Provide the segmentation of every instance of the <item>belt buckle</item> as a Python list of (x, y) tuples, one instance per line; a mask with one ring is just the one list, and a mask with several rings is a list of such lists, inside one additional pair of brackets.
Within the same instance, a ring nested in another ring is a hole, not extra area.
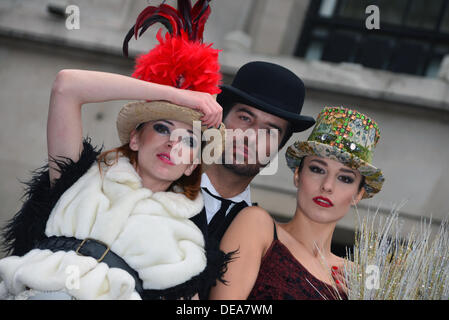
[(79, 251), (84, 244), (89, 240), (96, 242), (106, 247), (106, 249), (101, 256), (97, 261), (99, 263), (101, 262), (110, 250), (110, 246), (105, 243), (95, 239), (91, 238), (85, 238), (80, 244), (76, 250), (75, 253), (80, 256), (85, 256), (79, 252)]

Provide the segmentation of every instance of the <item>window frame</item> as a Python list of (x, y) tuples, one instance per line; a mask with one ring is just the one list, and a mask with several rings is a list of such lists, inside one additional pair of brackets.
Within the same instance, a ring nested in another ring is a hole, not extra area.
[[(341, 30), (359, 33), (364, 38), (371, 35), (385, 36), (393, 38), (396, 44), (401, 40), (408, 40), (426, 43), (428, 47), (424, 61), (424, 66), (416, 75), (425, 76), (431, 62), (435, 59), (441, 59), (446, 55), (437, 52), (437, 46), (448, 44), (449, 47), (449, 30), (447, 33), (439, 31), (446, 13), (449, 17), (449, 0), (442, 0), (441, 9), (439, 12), (438, 19), (433, 29), (429, 29), (406, 26), (404, 24), (412, 6), (412, 2), (417, 0), (407, 0), (400, 24), (393, 24), (386, 22), (382, 22), (382, 10), (380, 7), (380, 29), (368, 30), (365, 26), (365, 20), (358, 20), (353, 18), (339, 17), (337, 14), (340, 10), (343, 0), (337, 0), (332, 17), (326, 17), (320, 16), (319, 11), (323, 0), (310, 0), (305, 19), (302, 31), (294, 51), (294, 56), (304, 58), (310, 45), (315, 40), (320, 40), (320, 38), (313, 36), (313, 30), (320, 27), (329, 30)], [(373, 0), (371, 4), (376, 4), (377, 0)], [(387, 67), (379, 70), (391, 70)], [(325, 39), (324, 45), (327, 43)], [(446, 54), (449, 54), (449, 49)]]

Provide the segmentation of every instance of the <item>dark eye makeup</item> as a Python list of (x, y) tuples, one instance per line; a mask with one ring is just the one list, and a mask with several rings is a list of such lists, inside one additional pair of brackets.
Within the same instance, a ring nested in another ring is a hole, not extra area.
[[(170, 135), (171, 133), (170, 128), (166, 125), (163, 123), (157, 123), (153, 124), (153, 129), (158, 133), (164, 135)], [(187, 137), (183, 137), (181, 141), (186, 145), (191, 148), (195, 148), (197, 145), (197, 140), (192, 136), (185, 136)]]
[[(353, 177), (346, 175), (339, 175), (338, 178), (338, 180), (344, 183), (350, 184), (354, 182), (355, 179)], [(309, 168), (310, 171), (314, 173), (320, 174), (324, 174), (325, 172), (325, 170), (319, 167), (320, 166), (310, 165)]]
[(341, 176), (339, 176), (338, 179), (343, 182), (349, 184), (353, 183), (354, 181), (354, 179), (352, 177), (343, 175)]
[(309, 165), (309, 170), (314, 173), (324, 174), (325, 173), (324, 169), (321, 168), (317, 166), (313, 165), (311, 165), (310, 167)]
[(195, 148), (197, 146), (197, 142), (195, 138), (192, 136), (187, 136), (189, 137), (184, 137), (182, 140), (184, 144), (191, 148)]
[(157, 132), (161, 134), (170, 134), (170, 129), (165, 124), (161, 123), (156, 123), (153, 125), (153, 129)]

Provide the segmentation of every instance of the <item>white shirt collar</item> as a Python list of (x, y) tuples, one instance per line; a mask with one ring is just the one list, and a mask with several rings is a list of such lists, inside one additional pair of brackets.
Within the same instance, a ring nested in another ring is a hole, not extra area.
[[(248, 185), (243, 192), (231, 198), (225, 198), (227, 199), (237, 203), (243, 201), (244, 201), (250, 206), (252, 205), (251, 198), (250, 186)], [(203, 173), (201, 179), (201, 188), (206, 188), (213, 194), (217, 196), (222, 197), (216, 190), (206, 173)]]
[[(207, 220), (208, 224), (219, 209), (220, 209), (221, 205), (221, 201), (213, 197), (208, 193), (202, 190)], [(243, 200), (250, 206), (252, 205), (251, 201), (250, 186), (248, 185), (246, 189), (241, 193), (233, 197), (228, 199), (237, 203)], [(206, 173), (203, 173), (201, 179), (201, 188), (207, 188), (209, 192), (217, 196), (222, 197), (216, 190)], [(228, 209), (227, 214), (233, 206), (233, 203)]]

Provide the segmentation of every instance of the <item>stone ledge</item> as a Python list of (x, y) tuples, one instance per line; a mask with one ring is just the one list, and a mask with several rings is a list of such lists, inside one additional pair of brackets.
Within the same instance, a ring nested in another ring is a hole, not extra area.
[(294, 72), (302, 78), (307, 88), (318, 90), (363, 97), (427, 108), (441, 110), (449, 112), (449, 83), (439, 78), (428, 78), (402, 74), (397, 74), (380, 70), (367, 69), (359, 65), (346, 63), (335, 64), (319, 61), (307, 61), (298, 58), (282, 56), (269, 56), (228, 52), (222, 52), (221, 59), (223, 72), (233, 73), (242, 65), (250, 61), (259, 60), (281, 64)]
[[(247, 62), (257, 60), (269, 61), (281, 64), (290, 69), (301, 77), (309, 88), (319, 90), (405, 104), (449, 112), (449, 67), (442, 67), (441, 78), (427, 78), (364, 68), (359, 65), (345, 63), (335, 64), (319, 61), (309, 61), (289, 56), (272, 56), (241, 52), (223, 51), (220, 56), (223, 74), (233, 75), (241, 65)], [(132, 23), (127, 10), (136, 10), (129, 1), (122, 3), (116, 0), (113, 6), (98, 16), (98, 9), (87, 13), (80, 30), (66, 30), (64, 20), (54, 18), (46, 12), (47, 1), (27, 1), (26, 5), (15, 5), (13, 1), (6, 2), (0, 13), (0, 35), (26, 40), (32, 40), (49, 44), (53, 44), (121, 56), (121, 49), (123, 38)], [(156, 44), (155, 30), (149, 30), (145, 41), (133, 41), (130, 45), (130, 56), (134, 56), (138, 53), (145, 52)], [(104, 19), (105, 15), (113, 15), (112, 19), (117, 21), (111, 25), (109, 19)], [(123, 12), (117, 12), (112, 8), (129, 8)], [(89, 1), (78, 1), (82, 8)], [(52, 1), (58, 4), (59, 0)]]

